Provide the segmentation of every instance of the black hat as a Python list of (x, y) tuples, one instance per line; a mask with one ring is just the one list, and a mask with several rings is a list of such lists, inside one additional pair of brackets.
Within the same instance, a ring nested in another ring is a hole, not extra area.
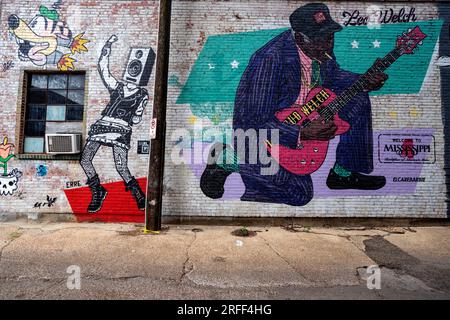
[(317, 38), (327, 36), (332, 33), (342, 30), (342, 26), (332, 19), (327, 6), (322, 3), (311, 3), (298, 8), (291, 14), (289, 19), (292, 29), (295, 31), (301, 32), (310, 38)]

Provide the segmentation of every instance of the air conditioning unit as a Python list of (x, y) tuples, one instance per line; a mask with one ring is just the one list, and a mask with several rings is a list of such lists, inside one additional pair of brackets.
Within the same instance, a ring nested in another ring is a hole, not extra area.
[(65, 134), (61, 133), (62, 134), (45, 134), (46, 144), (45, 142), (46, 148), (46, 154), (75, 154), (80, 153), (81, 149), (81, 134), (77, 134), (69, 133)]

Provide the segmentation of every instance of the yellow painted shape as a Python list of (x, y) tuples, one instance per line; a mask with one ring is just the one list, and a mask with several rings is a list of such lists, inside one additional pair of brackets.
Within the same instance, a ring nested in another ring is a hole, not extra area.
[(160, 234), (160, 231), (155, 231), (144, 228), (143, 230), (142, 228), (142, 232), (145, 234), (152, 234), (156, 235)]
[(419, 117), (420, 113), (420, 112), (417, 108), (413, 107), (414, 108), (411, 108), (409, 112), (410, 116), (411, 117), (415, 118)]
[(391, 118), (396, 119), (398, 115), (399, 114), (395, 111), (391, 111), (388, 113)]
[(197, 121), (197, 117), (193, 115), (191, 115), (188, 119), (189, 124), (194, 125), (196, 122)]

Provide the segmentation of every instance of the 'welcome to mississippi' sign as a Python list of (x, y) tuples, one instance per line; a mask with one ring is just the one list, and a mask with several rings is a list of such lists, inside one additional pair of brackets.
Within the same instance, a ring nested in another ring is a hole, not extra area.
[(378, 138), (379, 150), (379, 161), (382, 163), (435, 163), (436, 159), (435, 148), (435, 139), (433, 135), (417, 134), (380, 134)]

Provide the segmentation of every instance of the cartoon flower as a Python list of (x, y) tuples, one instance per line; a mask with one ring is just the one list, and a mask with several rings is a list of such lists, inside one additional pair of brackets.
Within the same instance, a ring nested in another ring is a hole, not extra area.
[(14, 148), (14, 144), (8, 143), (8, 139), (9, 138), (5, 137), (2, 144), (0, 144), (0, 167), (3, 167), (4, 171), (2, 176), (7, 176), (7, 162), (15, 155), (11, 154), (12, 148)]

